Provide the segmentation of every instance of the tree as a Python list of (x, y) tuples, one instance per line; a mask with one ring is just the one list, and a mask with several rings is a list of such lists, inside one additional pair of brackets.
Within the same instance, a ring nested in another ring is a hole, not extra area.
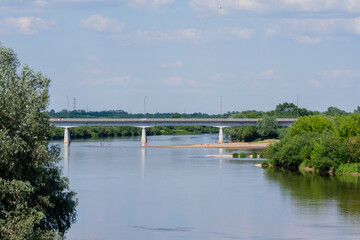
[(55, 146), (49, 146), (49, 139), (52, 129), (45, 114), (41, 113), (47, 108), (49, 100), (48, 90), (50, 79), (39, 72), (36, 73), (26, 65), (18, 72), (20, 64), (13, 50), (0, 45), (0, 170), (0, 239), (50, 239), (61, 238), (64, 234), (76, 220), (76, 210), (77, 200), (74, 192), (69, 189), (69, 183), (67, 179), (61, 176), (61, 169), (56, 165), (59, 160), (59, 148)]
[(280, 117), (290, 117), (292, 118), (300, 116), (307, 116), (311, 114), (311, 112), (304, 108), (299, 108), (294, 104), (285, 102), (285, 103), (277, 105), (275, 111), (277, 116)]
[(330, 116), (337, 116), (346, 114), (346, 112), (342, 110), (338, 109), (340, 108), (332, 107), (333, 106), (329, 107), (328, 106), (327, 112), (326, 110), (325, 115)]
[(278, 125), (276, 118), (276, 117), (265, 115), (264, 115), (262, 119), (257, 122), (257, 132), (261, 137), (266, 138), (270, 138), (277, 137), (278, 135), (277, 131)]

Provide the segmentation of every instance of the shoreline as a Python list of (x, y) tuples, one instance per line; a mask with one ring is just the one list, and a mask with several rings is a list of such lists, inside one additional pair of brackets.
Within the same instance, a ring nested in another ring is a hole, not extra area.
[(154, 146), (147, 146), (150, 148), (220, 148), (229, 149), (250, 150), (259, 150), (263, 149), (270, 144), (276, 141), (273, 140), (271, 141), (251, 142), (238, 142), (218, 143), (211, 143), (195, 144), (175, 145)]

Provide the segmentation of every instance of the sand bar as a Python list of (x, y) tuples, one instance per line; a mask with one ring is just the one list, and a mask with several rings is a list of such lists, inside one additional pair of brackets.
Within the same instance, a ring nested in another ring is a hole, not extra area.
[(174, 145), (156, 146), (152, 146), (150, 147), (161, 148), (220, 148), (229, 149), (250, 150), (257, 150), (265, 148), (269, 144), (274, 142), (274, 140), (270, 141), (252, 142), (239, 142), (219, 143), (210, 143), (196, 144), (178, 145)]

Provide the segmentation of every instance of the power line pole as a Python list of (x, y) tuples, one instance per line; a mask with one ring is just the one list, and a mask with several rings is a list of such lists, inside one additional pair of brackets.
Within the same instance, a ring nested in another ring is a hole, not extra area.
[(146, 96), (144, 96), (144, 118), (146, 114)]
[(67, 99), (67, 113), (69, 119), (69, 99), (68, 95), (66, 95)]
[(222, 117), (222, 111), (223, 113), (222, 108), (222, 96), (220, 96), (220, 114)]
[(73, 106), (75, 112), (76, 109), (76, 97), (73, 97)]
[(299, 109), (299, 105), (298, 107), (299, 101), (299, 95), (297, 95), (297, 117), (298, 119)]

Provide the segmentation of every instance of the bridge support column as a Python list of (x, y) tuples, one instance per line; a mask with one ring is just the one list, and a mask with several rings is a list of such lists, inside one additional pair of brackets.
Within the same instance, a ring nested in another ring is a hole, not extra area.
[(217, 126), (215, 127), (219, 128), (219, 138), (218, 143), (224, 143), (224, 137), (223, 128), (224, 130), (225, 126)]
[(147, 138), (146, 131), (146, 127), (142, 127), (141, 143), (141, 146), (144, 147), (147, 145)]
[(141, 140), (141, 145), (142, 147), (146, 147), (147, 145), (147, 141), (146, 128), (150, 126), (136, 126), (142, 129)]
[(64, 129), (64, 143), (65, 145), (69, 145), (70, 143), (70, 128), (66, 127)]

